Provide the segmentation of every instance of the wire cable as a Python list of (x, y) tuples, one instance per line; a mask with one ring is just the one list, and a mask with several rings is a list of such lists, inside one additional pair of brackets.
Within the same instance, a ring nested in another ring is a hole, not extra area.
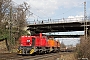
[[(64, 12), (59, 15), (62, 15), (70, 12), (76, 8), (74, 7), (70, 9), (65, 12)], [(80, 4), (84, 4), (82, 3), (80, 3)], [(58, 16), (57, 14), (56, 16)], [(55, 16), (54, 15), (54, 17), (55, 17)], [(79, 3), (78, 3), (78, 4), (79, 4)]]
[[(49, 18), (51, 17), (49, 17), (41, 10), (41, 11), (43, 14), (45, 16)], [(39, 10), (41, 9), (36, 8), (33, 4), (32, 6), (37, 10)]]

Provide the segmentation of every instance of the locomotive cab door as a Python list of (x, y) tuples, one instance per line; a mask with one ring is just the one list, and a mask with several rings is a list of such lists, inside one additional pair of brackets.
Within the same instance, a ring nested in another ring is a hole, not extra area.
[(32, 46), (34, 47), (35, 46), (35, 42), (36, 38), (32, 37)]

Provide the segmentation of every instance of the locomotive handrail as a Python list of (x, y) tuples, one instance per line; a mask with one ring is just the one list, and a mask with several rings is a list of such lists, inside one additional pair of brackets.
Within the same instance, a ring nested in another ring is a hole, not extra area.
[[(47, 24), (60, 23), (64, 23), (77, 22), (82, 22), (80, 23), (84, 22), (84, 18), (83, 17), (80, 17), (76, 18), (66, 18), (58, 19), (54, 19), (42, 20), (37, 20), (31, 21), (27, 21), (27, 23), (31, 25), (40, 24)], [(87, 22), (90, 21), (88, 18), (87, 21)]]

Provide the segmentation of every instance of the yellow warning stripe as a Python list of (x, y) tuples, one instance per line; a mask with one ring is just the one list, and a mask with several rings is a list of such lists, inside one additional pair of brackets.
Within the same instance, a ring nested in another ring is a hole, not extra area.
[(22, 50), (20, 50), (19, 53), (20, 55), (22, 52)]
[(22, 52), (22, 50), (18, 50), (17, 48), (17, 51), (20, 55)]
[(30, 54), (33, 54), (34, 53), (34, 49), (31, 49)]

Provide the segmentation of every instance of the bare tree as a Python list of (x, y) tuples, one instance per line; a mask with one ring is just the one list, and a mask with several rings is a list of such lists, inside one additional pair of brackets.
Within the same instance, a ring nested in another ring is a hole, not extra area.
[(3, 21), (5, 16), (9, 11), (9, 7), (11, 3), (11, 0), (0, 0), (0, 26), (2, 26), (2, 21)]
[(23, 30), (27, 25), (27, 19), (26, 18), (28, 14), (29, 16), (30, 11), (29, 10), (30, 8), (28, 4), (24, 2), (23, 4), (22, 4), (17, 7), (16, 6), (16, 11), (14, 15), (13, 13), (14, 18), (13, 16), (13, 22), (15, 26), (18, 30), (19, 34), (18, 32), (18, 36), (20, 36), (24, 33), (22, 32)]
[(62, 41), (61, 44), (61, 48), (66, 48), (66, 46)]
[[(23, 30), (24, 27), (27, 26), (27, 18), (26, 20), (27, 14), (28, 16), (30, 12), (29, 9), (30, 11), (30, 6), (26, 3), (25, 2), (22, 4), (16, 6), (14, 2), (11, 1), (13, 0), (0, 0), (0, 38), (2, 38), (2, 36), (8, 39), (9, 42), (9, 39), (7, 38), (10, 38), (9, 34), (13, 35), (12, 36), (11, 39), (12, 37), (12, 41), (16, 42), (13, 40), (17, 40), (22, 34), (26, 34), (26, 31)], [(12, 31), (13, 32), (9, 33), (10, 29), (10, 27)]]

